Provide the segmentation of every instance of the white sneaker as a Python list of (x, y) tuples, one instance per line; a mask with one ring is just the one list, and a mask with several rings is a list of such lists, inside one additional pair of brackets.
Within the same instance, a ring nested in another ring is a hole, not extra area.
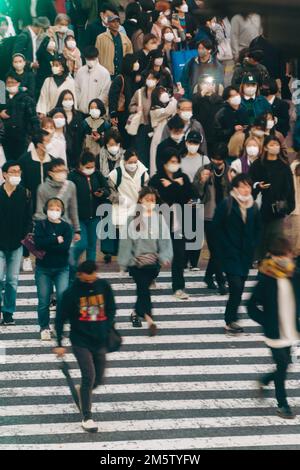
[(182, 290), (177, 290), (174, 294), (174, 296), (178, 299), (183, 300), (187, 300), (189, 299), (189, 295), (185, 292)]
[(90, 419), (86, 421), (82, 421), (82, 427), (85, 431), (93, 433), (96, 433), (98, 431), (98, 427), (95, 422), (91, 419)]
[(190, 271), (196, 272), (199, 272), (201, 269), (198, 267), (192, 267), (191, 266)]
[(41, 331), (41, 340), (44, 341), (51, 341), (52, 337), (51, 339), (51, 333), (50, 329), (45, 329)]
[(30, 257), (27, 257), (23, 259), (22, 271), (23, 270), (25, 272), (32, 272), (33, 270), (32, 262), (31, 261)]

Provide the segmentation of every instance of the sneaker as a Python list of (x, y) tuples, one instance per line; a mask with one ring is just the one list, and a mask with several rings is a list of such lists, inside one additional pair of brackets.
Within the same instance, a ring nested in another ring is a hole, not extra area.
[(142, 322), (140, 318), (134, 313), (132, 313), (130, 319), (132, 323), (132, 325), (134, 328), (138, 328), (142, 327)]
[(12, 326), (16, 324), (12, 314), (3, 312), (3, 321), (2, 319), (1, 325), (6, 326)]
[(152, 337), (156, 336), (157, 334), (157, 328), (156, 323), (155, 325), (154, 323), (150, 325), (149, 328), (149, 336)]
[(82, 411), (82, 406), (81, 391), (81, 386), (79, 385), (75, 385), (75, 388), (78, 396), (78, 400), (79, 406), (78, 405), (79, 411)]
[(83, 419), (82, 424), (82, 428), (86, 431), (91, 433), (95, 433), (98, 432), (98, 427), (95, 422), (91, 419), (84, 421)]
[(50, 329), (43, 329), (41, 332), (41, 340), (44, 341), (51, 341), (52, 337), (51, 339), (51, 333)]
[(244, 332), (243, 328), (238, 324), (235, 322), (233, 322), (225, 326), (225, 331), (228, 333), (234, 333), (232, 334), (242, 333)]
[(214, 281), (213, 278), (206, 278), (205, 276), (204, 281), (205, 285), (206, 284), (208, 289), (215, 290), (217, 290), (217, 286)]
[(187, 300), (189, 299), (189, 295), (185, 292), (182, 290), (178, 290), (174, 293), (174, 297), (176, 297), (178, 299), (183, 300)]
[(224, 284), (220, 284), (218, 287), (218, 291), (220, 295), (225, 295), (229, 292), (228, 291), (225, 285)]
[(285, 405), (287, 406), (279, 407), (278, 406), (277, 413), (281, 418), (288, 419), (294, 419), (295, 417), (295, 415), (289, 406), (290, 405)]
[(192, 267), (191, 266), (190, 271), (195, 272), (199, 272), (201, 269), (198, 267)]
[(33, 270), (32, 262), (30, 258), (31, 257), (27, 257), (23, 259), (22, 270), (25, 272), (32, 272)]

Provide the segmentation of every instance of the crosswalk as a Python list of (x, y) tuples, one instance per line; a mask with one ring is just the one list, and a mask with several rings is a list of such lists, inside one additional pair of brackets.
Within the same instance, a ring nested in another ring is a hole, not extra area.
[[(226, 296), (212, 295), (203, 284), (203, 272), (186, 274), (187, 289), (191, 295), (189, 301), (179, 301), (172, 296), (170, 272), (162, 272), (153, 291), (154, 313), (159, 330), (159, 335), (151, 339), (147, 335), (147, 328), (133, 329), (129, 320), (135, 298), (135, 285), (129, 277), (120, 277), (118, 273), (107, 273), (102, 276), (110, 280), (115, 293), (118, 306), (117, 325), (124, 339), (122, 350), (108, 355), (105, 384), (94, 392), (93, 418), (99, 423), (99, 433), (94, 435), (83, 433), (77, 408), (73, 403), (57, 359), (50, 351), (54, 343), (41, 343), (36, 320), (37, 296), (32, 274), (22, 274), (18, 291), (16, 326), (0, 328), (0, 449), (91, 449), (104, 450), (251, 449), (300, 449), (300, 364), (291, 364), (287, 386), (291, 404), (299, 414), (295, 420), (283, 420), (276, 416), (274, 390), (271, 386), (269, 394), (263, 401), (257, 398), (256, 381), (260, 375), (272, 368), (270, 355), (262, 340), (259, 327), (246, 316), (245, 306), (240, 307), (241, 323), (246, 332), (238, 337), (226, 336), (223, 331), (223, 319)], [(72, 377), (78, 382), (80, 374), (72, 353), (69, 349), (66, 359), (72, 365)], [(248, 297), (255, 282), (255, 272), (251, 271), (243, 297), (244, 302)]]

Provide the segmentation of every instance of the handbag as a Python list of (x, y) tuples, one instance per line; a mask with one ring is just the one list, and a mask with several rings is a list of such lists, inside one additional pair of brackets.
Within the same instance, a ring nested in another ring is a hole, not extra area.
[(119, 97), (117, 111), (120, 112), (124, 112), (125, 110), (125, 100), (124, 89), (125, 85), (124, 78), (121, 74), (120, 76), (122, 81), (122, 86), (121, 91)]
[(144, 254), (140, 255), (135, 258), (135, 263), (137, 267), (141, 268), (141, 267), (157, 265), (158, 263), (158, 258), (157, 254), (153, 253), (147, 253), (149, 254)]
[(37, 249), (35, 244), (34, 239), (33, 233), (30, 233), (26, 235), (25, 239), (22, 240), (21, 243), (26, 249), (38, 259), (42, 260), (45, 256), (46, 255), (46, 251)]
[[(142, 111), (137, 111), (139, 112), (130, 115), (127, 121), (125, 128), (128, 134), (133, 136), (137, 135), (139, 127), (141, 123), (142, 117)], [(140, 88), (138, 91), (138, 107), (140, 108), (142, 105), (142, 98), (141, 94), (142, 92)]]
[(107, 336), (106, 345), (106, 349), (108, 353), (115, 352), (119, 351), (121, 347), (122, 343), (122, 338), (119, 332), (116, 330), (114, 324), (109, 331)]
[(230, 39), (226, 38), (219, 44), (218, 45), (217, 59), (220, 61), (229, 60), (233, 60), (233, 55), (231, 46), (230, 41)]

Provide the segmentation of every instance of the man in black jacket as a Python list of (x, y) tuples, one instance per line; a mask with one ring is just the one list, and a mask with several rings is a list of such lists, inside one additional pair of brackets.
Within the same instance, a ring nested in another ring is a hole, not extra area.
[(183, 155), (186, 150), (185, 143), (185, 136), (184, 129), (185, 125), (183, 119), (180, 118), (178, 114), (177, 114), (168, 121), (167, 125), (170, 132), (170, 137), (164, 140), (159, 144), (157, 148), (156, 163), (156, 167), (159, 171), (162, 165), (162, 161), (164, 160), (164, 156), (166, 149), (174, 148), (178, 153), (180, 157)]
[(22, 54), (30, 64), (32, 69), (37, 69), (39, 66), (36, 59), (36, 53), (41, 43), (40, 35), (50, 27), (50, 22), (48, 18), (44, 17), (40, 17), (33, 20), (32, 25), (28, 27), (17, 36), (16, 41), (14, 47), (13, 54)]
[(60, 357), (64, 356), (66, 349), (62, 346), (63, 326), (66, 321), (70, 320), (70, 336), (73, 352), (78, 362), (82, 376), (81, 385), (78, 389), (80, 406), (83, 418), (82, 425), (83, 429), (88, 432), (97, 432), (98, 428), (92, 417), (92, 391), (102, 383), (105, 366), (105, 356), (108, 333), (113, 325), (116, 309), (113, 291), (107, 281), (97, 278), (97, 264), (92, 261), (86, 261), (78, 267), (77, 278), (71, 287), (64, 293), (61, 306), (60, 312), (55, 321), (58, 347), (52, 351)]
[(0, 118), (3, 120), (5, 129), (5, 135), (3, 143), (4, 152), (7, 160), (16, 160), (25, 153), (29, 142), (29, 136), (31, 133), (40, 129), (40, 123), (36, 111), (36, 107), (33, 99), (25, 92), (19, 91), (20, 84), (20, 80), (16, 72), (8, 72), (6, 79), (6, 101), (4, 104), (0, 104)]
[[(21, 242), (29, 231), (31, 220), (31, 216), (30, 205), (26, 195), (26, 189), (19, 185), (21, 178), (21, 168), (17, 161), (9, 161), (2, 166), (2, 171), (5, 181), (0, 189), (0, 301), (3, 318), (2, 325), (14, 325), (13, 315), (15, 311), (18, 280), (23, 250)], [(2, 300), (2, 291), (4, 287), (5, 292)]]
[(262, 86), (260, 91), (261, 95), (265, 96), (272, 108), (272, 111), (277, 120), (277, 122), (275, 126), (276, 130), (282, 133), (285, 138), (290, 130), (290, 125), (289, 106), (288, 102), (281, 99), (277, 97), (278, 91), (278, 86), (276, 80), (271, 79), (264, 82)]

